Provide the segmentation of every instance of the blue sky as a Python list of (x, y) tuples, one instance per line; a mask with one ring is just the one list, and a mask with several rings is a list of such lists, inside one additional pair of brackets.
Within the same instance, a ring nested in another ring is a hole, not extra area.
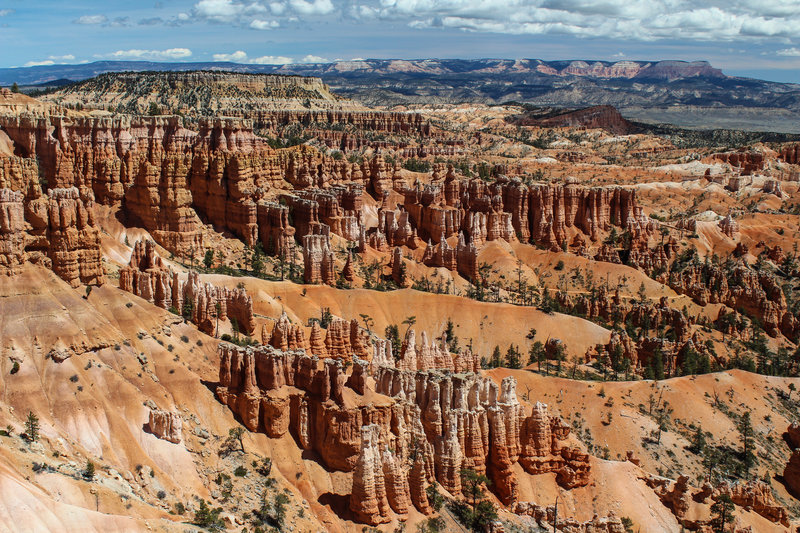
[(484, 57), (557, 59), (644, 60), (666, 59), (707, 60), (727, 73), (781, 81), (800, 82), (800, 0), (331, 0), (110, 0), (102, 1), (0, 0), (0, 67), (58, 63), (75, 63), (107, 59), (171, 61), (232, 60), (245, 63), (297, 63), (359, 58), (473, 58)]

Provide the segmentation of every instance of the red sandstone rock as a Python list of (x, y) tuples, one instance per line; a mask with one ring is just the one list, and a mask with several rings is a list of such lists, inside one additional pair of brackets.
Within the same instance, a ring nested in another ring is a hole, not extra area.
[(25, 249), (26, 240), (24, 207), (23, 202), (24, 194), (8, 189), (0, 189), (0, 271), (8, 275), (17, 274), (20, 266), (28, 259)]
[(198, 272), (189, 272), (187, 281), (180, 280), (179, 274), (168, 269), (156, 252), (154, 242), (138, 241), (134, 246), (129, 264), (120, 270), (120, 288), (147, 300), (164, 309), (174, 308), (182, 314), (188, 312), (190, 320), (208, 334), (216, 334), (218, 320), (234, 320), (239, 330), (249, 335), (255, 331), (255, 320), (252, 307), (252, 299), (243, 288), (228, 289), (200, 282)]
[(165, 411), (156, 409), (150, 409), (149, 418), (147, 426), (147, 430), (159, 438), (174, 443), (179, 443), (181, 440), (182, 419), (178, 413)]
[(773, 522), (780, 523), (787, 527), (789, 526), (788, 513), (784, 508), (775, 501), (770, 486), (762, 481), (757, 480), (744, 483), (737, 483), (731, 484), (724, 482), (715, 490), (715, 494), (712, 498), (721, 494), (728, 494), (733, 502), (741, 507), (750, 508), (755, 512)]
[(350, 499), (350, 508), (356, 518), (359, 522), (375, 525), (388, 522), (391, 520), (382, 460), (379, 445), (380, 427), (374, 424), (361, 427), (361, 441), (359, 458), (354, 470), (353, 483)]
[(312, 325), (312, 327), (309, 339), (309, 349), (310, 353), (319, 358), (327, 358), (328, 354), (321, 328), (318, 322), (315, 321)]
[(49, 254), (54, 272), (71, 285), (88, 284), (102, 285), (105, 281), (105, 271), (101, 261), (99, 228), (95, 224), (91, 209), (91, 201), (82, 201), (76, 188), (69, 189), (49, 189), (48, 194), (49, 198), (48, 213), (49, 223), (47, 233), (49, 244)]
[(303, 239), (304, 275), (304, 279), (305, 283), (314, 284), (318, 284), (322, 283), (332, 285), (335, 283), (335, 260), (333, 251), (331, 248), (328, 234), (314, 235), (306, 235)]
[(351, 359), (353, 352), (350, 340), (350, 323), (344, 320), (337, 318), (333, 318), (328, 325), (325, 341), (326, 350), (329, 357), (347, 360)]
[(794, 450), (784, 470), (783, 475), (784, 481), (791, 492), (796, 496), (800, 495), (800, 450)]
[(300, 325), (291, 323), (285, 311), (276, 323), (272, 331), (271, 337), (269, 341), (270, 345), (282, 351), (293, 350), (307, 350), (304, 330)]
[(739, 230), (738, 223), (734, 220), (729, 215), (719, 221), (718, 225), (723, 234), (724, 234), (732, 239)]

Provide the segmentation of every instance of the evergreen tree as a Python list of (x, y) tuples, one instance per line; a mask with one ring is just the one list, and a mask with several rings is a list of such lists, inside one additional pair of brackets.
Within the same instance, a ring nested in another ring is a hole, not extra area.
[(399, 335), (399, 327), (395, 324), (390, 324), (386, 326), (384, 331), (386, 339), (390, 342), (392, 349), (392, 353), (395, 360), (399, 359), (401, 354), (402, 344)]
[(205, 253), (203, 261), (204, 264), (207, 269), (210, 269), (213, 263), (214, 259), (214, 254), (213, 250), (209, 249), (205, 252)]
[(739, 422), (738, 427), (742, 444), (742, 463), (745, 469), (745, 474), (749, 473), (750, 468), (754, 465), (756, 458), (753, 452), (753, 429), (750, 411), (745, 411), (742, 415)]
[(460, 473), (463, 491), (467, 496), (472, 506), (473, 512), (476, 508), (478, 503), (482, 499), (485, 494), (482, 487), (483, 485), (487, 485), (491, 482), (485, 475), (479, 474), (473, 469), (462, 469)]
[(664, 370), (663, 357), (660, 348), (656, 348), (646, 368), (645, 373), (646, 379), (656, 380), (660, 380), (664, 379)]
[(701, 428), (698, 427), (692, 437), (691, 442), (689, 449), (691, 451), (695, 454), (699, 455), (704, 453), (706, 446), (706, 438), (704, 433)]
[(500, 348), (496, 345), (493, 351), (489, 364), (491, 368), (497, 368), (502, 366), (502, 356)]
[(726, 525), (732, 522), (733, 517), (734, 505), (729, 494), (723, 492), (719, 497), (711, 506), (711, 514), (712, 512), (711, 525), (714, 533), (724, 533)]
[(521, 368), (521, 362), (520, 353), (516, 347), (512, 344), (510, 344), (506, 354), (506, 359), (508, 368), (515, 369)]
[(39, 437), (39, 432), (40, 426), (38, 417), (33, 413), (29, 411), (29, 413), (26, 419), (25, 424), (27, 439), (28, 441), (33, 442), (37, 441)]
[(84, 469), (82, 473), (83, 478), (89, 481), (93, 480), (95, 476), (95, 467), (94, 463), (90, 460), (88, 460)]
[(221, 531), (225, 529), (225, 525), (223, 521), (220, 517), (222, 511), (222, 507), (212, 508), (209, 507), (205, 500), (201, 499), (199, 507), (195, 512), (195, 516), (192, 523), (197, 526), (203, 528), (213, 531)]

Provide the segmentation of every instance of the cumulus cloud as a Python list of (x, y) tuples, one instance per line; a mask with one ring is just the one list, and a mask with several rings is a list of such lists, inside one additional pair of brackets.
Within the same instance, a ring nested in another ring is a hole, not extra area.
[(273, 20), (271, 21), (267, 21), (259, 19), (255, 19), (249, 24), (250, 28), (260, 30), (268, 30), (276, 28), (280, 26), (278, 22)]
[(247, 54), (243, 51), (237, 51), (230, 54), (219, 53), (212, 56), (214, 61), (235, 62), (243, 62), (247, 60)]
[(29, 61), (24, 64), (25, 67), (46, 66), (54, 65), (56, 63), (52, 60), (44, 60), (40, 61)]
[[(219, 53), (212, 56), (214, 61), (269, 65), (281, 65), (295, 63), (292, 58), (284, 56), (274, 56), (268, 55), (250, 58), (246, 52), (240, 50), (232, 53)], [(300, 62), (317, 62), (315, 61), (306, 61), (307, 58), (318, 59), (323, 59), (316, 56), (308, 55)]]
[[(180, 22), (208, 22), (229, 24), (259, 30), (267, 30), (279, 27), (281, 21), (292, 22), (299, 20), (299, 17), (312, 17), (325, 16), (334, 13), (337, 9), (332, 0), (198, 0), (193, 6), (189, 13), (184, 13), (182, 19), (179, 15)], [(268, 15), (282, 20), (267, 20)]]
[(88, 25), (97, 25), (104, 24), (108, 22), (108, 18), (104, 15), (84, 15), (72, 21), (77, 24)]
[(13, 9), (0, 9), (0, 17), (3, 17), (11, 14), (15, 12), (14, 11)]
[(327, 63), (329, 59), (322, 57), (318, 56), (309, 54), (309, 55), (304, 56), (301, 60), (302, 63)]
[[(360, 0), (348, 8), (348, 15), (356, 19), (378, 19), (404, 22), (414, 28), (450, 28), (473, 32), (524, 34), (565, 34), (578, 36), (650, 41), (664, 39), (713, 40), (729, 41), (742, 39), (759, 40), (776, 37), (789, 40), (800, 38), (800, 3), (796, 0), (730, 0), (724, 3), (716, 0), (396, 0)], [(298, 3), (306, 0), (291, 0)]]
[(331, 0), (314, 0), (310, 2), (305, 0), (289, 0), (289, 4), (294, 11), (301, 15), (326, 15), (331, 13), (335, 10)]
[(25, 67), (40, 66), (46, 66), (53, 65), (59, 63), (71, 62), (75, 61), (75, 56), (71, 54), (64, 55), (54, 55), (48, 56), (47, 60), (35, 61), (30, 61), (24, 64)]
[(794, 47), (790, 47), (792, 48), (782, 49), (777, 51), (776, 54), (780, 56), (796, 57), (800, 57), (800, 48)]
[(119, 50), (111, 53), (98, 56), (101, 57), (116, 59), (162, 60), (167, 59), (173, 60), (184, 59), (192, 56), (192, 50), (185, 48), (170, 48), (172, 49), (160, 50), (132, 49), (126, 50)]
[(248, 63), (267, 65), (278, 65), (289, 64), (293, 63), (293, 59), (288, 57), (282, 56), (263, 56), (255, 58), (249, 60)]

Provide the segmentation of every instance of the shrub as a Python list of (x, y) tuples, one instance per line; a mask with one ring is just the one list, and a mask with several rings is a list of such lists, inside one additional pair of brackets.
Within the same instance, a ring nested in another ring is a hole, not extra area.
[(95, 467), (94, 463), (90, 460), (88, 460), (84, 469), (82, 473), (83, 478), (89, 481), (94, 480), (95, 474)]
[(222, 511), (222, 507), (212, 508), (209, 507), (205, 500), (201, 499), (199, 508), (195, 512), (194, 519), (192, 523), (197, 526), (212, 531), (220, 531), (225, 529), (224, 523), (219, 515)]

